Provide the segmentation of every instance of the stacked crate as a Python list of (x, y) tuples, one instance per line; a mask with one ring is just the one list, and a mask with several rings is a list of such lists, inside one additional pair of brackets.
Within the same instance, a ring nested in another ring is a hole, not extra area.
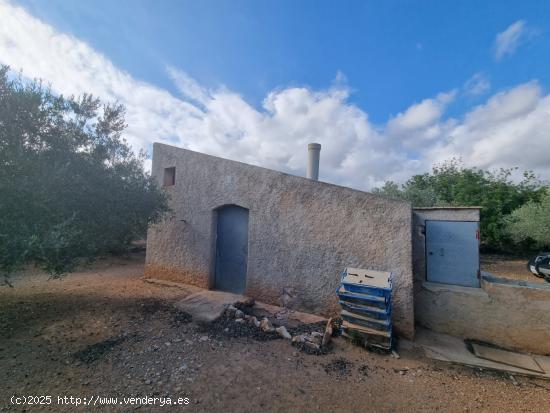
[(342, 308), (341, 314), (342, 320), (342, 335), (367, 347), (373, 347), (387, 351), (391, 351), (393, 343), (391, 316), (391, 303), (392, 281), (391, 273), (387, 272), (352, 268), (346, 268), (342, 274), (341, 284), (338, 289), (339, 303)]

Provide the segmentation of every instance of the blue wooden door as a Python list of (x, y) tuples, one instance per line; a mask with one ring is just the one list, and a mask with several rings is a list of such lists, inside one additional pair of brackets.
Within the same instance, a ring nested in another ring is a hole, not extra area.
[(431, 221), (426, 221), (426, 245), (427, 281), (471, 287), (480, 287), (479, 272), (479, 222)]
[(228, 205), (217, 210), (217, 230), (216, 249), (215, 276), (214, 289), (236, 293), (243, 293), (246, 285), (248, 246), (248, 210), (244, 208), (233, 205)]

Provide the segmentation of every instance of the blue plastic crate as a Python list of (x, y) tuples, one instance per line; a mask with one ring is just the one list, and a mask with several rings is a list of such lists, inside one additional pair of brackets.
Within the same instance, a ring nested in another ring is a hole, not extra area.
[(343, 335), (367, 347), (374, 347), (390, 351), (393, 345), (393, 340), (391, 314), (392, 276), (390, 272), (361, 269), (348, 267), (341, 273), (341, 284), (337, 291), (342, 309), (341, 316), (343, 321), (341, 330)]
[(346, 291), (362, 294), (387, 297), (387, 298), (391, 297), (392, 285), (392, 278), (391, 273), (382, 271), (368, 270), (353, 268), (346, 268), (342, 274), (342, 285)]
[(390, 307), (391, 303), (391, 296), (388, 297), (384, 296), (377, 296), (358, 293), (351, 292), (346, 290), (342, 285), (337, 292), (341, 300), (351, 304), (361, 305), (365, 306), (369, 306), (384, 309)]
[(372, 295), (374, 296), (387, 297), (387, 298), (391, 297), (391, 289), (384, 289), (375, 287), (365, 286), (347, 283), (342, 283), (342, 285), (347, 291), (360, 294)]
[(350, 323), (380, 331), (385, 331), (391, 333), (392, 328), (392, 324), (390, 319), (381, 319), (373, 318), (363, 315), (355, 314), (348, 311), (344, 310), (341, 314), (342, 319), (347, 321)]
[(373, 318), (379, 319), (386, 320), (391, 318), (391, 307), (381, 308), (370, 306), (362, 305), (348, 302), (341, 300), (338, 302), (343, 309), (353, 313), (366, 315)]

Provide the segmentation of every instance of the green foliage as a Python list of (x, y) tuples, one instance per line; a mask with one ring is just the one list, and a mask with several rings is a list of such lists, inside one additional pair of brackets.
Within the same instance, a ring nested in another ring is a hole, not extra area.
[(524, 205), (512, 212), (510, 216), (506, 218), (507, 231), (515, 242), (534, 242), (535, 246), (539, 248), (546, 248), (550, 247), (550, 194), (546, 194), (540, 202), (530, 201)]
[(144, 236), (149, 222), (157, 220), (168, 209), (166, 196), (143, 170), (144, 154), (136, 156), (121, 136), (125, 127), (123, 106), (116, 104), (101, 105), (100, 101), (86, 94), (79, 98), (56, 96), (39, 82), (25, 82), (2, 66), (0, 75), (0, 273), (8, 274), (29, 263), (37, 264), (55, 276), (70, 270), (80, 258), (92, 259), (103, 253), (123, 251), (134, 240)]
[(511, 240), (506, 229), (506, 216), (516, 209), (531, 201), (538, 202), (547, 192), (547, 188), (530, 171), (524, 172), (522, 181), (516, 184), (512, 179), (512, 175), (516, 169), (501, 169), (497, 172), (487, 171), (475, 168), (466, 168), (458, 161), (454, 159), (434, 166), (432, 172), (413, 176), (404, 184), (400, 187), (392, 182), (388, 182), (381, 188), (375, 189), (375, 193), (391, 197), (410, 201), (414, 207), (449, 206), (481, 206), (481, 225), (482, 243), (485, 247), (501, 250), (511, 245)]

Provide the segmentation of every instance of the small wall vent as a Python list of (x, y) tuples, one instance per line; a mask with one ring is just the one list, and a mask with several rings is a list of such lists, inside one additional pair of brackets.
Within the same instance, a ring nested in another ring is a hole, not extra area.
[(164, 187), (171, 186), (175, 185), (175, 167), (169, 167), (164, 169), (164, 173), (163, 184)]

